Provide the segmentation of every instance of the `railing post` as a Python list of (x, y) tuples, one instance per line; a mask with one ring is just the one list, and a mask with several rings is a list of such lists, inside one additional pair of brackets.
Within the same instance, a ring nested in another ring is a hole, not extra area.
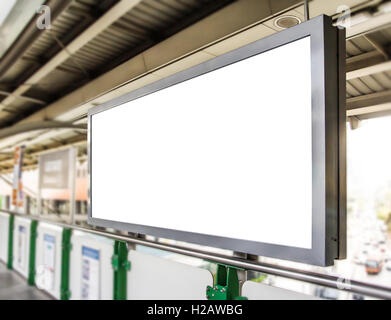
[(36, 220), (32, 220), (34, 221), (31, 221), (30, 234), (30, 238), (29, 259), (29, 263), (28, 284), (30, 285), (34, 285), (35, 283), (35, 265), (36, 249), (37, 229), (38, 223)]
[(13, 267), (13, 242), (14, 224), (14, 220), (15, 218), (13, 214), (10, 214), (9, 217), (9, 224), (8, 243), (8, 259), (7, 268), (11, 270)]
[(130, 269), (130, 263), (128, 260), (128, 247), (126, 242), (116, 240), (114, 244), (114, 254), (112, 258), (112, 264), (114, 272), (114, 276), (113, 299), (116, 300), (127, 300), (127, 273)]
[(60, 296), (61, 300), (69, 300), (70, 298), (69, 278), (70, 264), (71, 239), (72, 229), (70, 229), (64, 228), (62, 234), (62, 248), (61, 271), (61, 284), (60, 291), (61, 289)]

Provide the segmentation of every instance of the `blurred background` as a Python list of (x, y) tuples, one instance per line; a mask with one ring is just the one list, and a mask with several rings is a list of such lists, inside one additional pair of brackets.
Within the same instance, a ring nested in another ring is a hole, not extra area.
[[(32, 216), (39, 216), (49, 221), (86, 226), (88, 183), (86, 116), (88, 109), (172, 74), (305, 21), (306, 8), (302, 1), (224, 0), (121, 0), (7, 0), (0, 3), (0, 208), (5, 212), (10, 211)], [(261, 263), (336, 276), (378, 286), (391, 291), (391, 60), (391, 1), (363, 0), (328, 1), (314, 0), (308, 3), (309, 18), (324, 14), (332, 17), (335, 24), (346, 28), (347, 174), (347, 259), (339, 261), (332, 267), (323, 268), (262, 257), (252, 257)], [(253, 282), (325, 299), (372, 299), (377, 298), (365, 295), (272, 275), (248, 271), (244, 276)], [(132, 249), (148, 255), (216, 273), (217, 266), (213, 263), (160, 250), (137, 246)], [(230, 255), (238, 255), (233, 252), (162, 239), (147, 237), (149, 240)], [(7, 293), (1, 292), (2, 284), (0, 279), (0, 298), (7, 299)], [(17, 146), (23, 149), (16, 160)], [(50, 295), (46, 298), (56, 296), (49, 290)], [(111, 161), (115, 165), (115, 153)]]

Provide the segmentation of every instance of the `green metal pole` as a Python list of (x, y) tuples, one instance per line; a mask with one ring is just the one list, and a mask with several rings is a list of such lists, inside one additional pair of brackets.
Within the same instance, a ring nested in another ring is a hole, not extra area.
[(128, 250), (127, 243), (122, 241), (115, 241), (114, 246), (114, 254), (112, 258), (112, 264), (114, 271), (114, 283), (113, 300), (127, 300), (127, 273), (130, 268), (130, 263), (128, 260)]
[(9, 218), (9, 224), (8, 243), (8, 260), (7, 267), (8, 269), (12, 269), (13, 267), (13, 241), (14, 223), (14, 219), (15, 219), (14, 215), (10, 215)]
[(72, 230), (70, 229), (64, 228), (62, 234), (62, 249), (61, 272), (61, 276), (60, 299), (63, 300), (69, 300), (70, 298), (69, 279), (70, 263), (71, 239)]
[(28, 285), (34, 285), (35, 283), (35, 266), (36, 248), (37, 230), (38, 222), (34, 220), (32, 222), (31, 220), (30, 235), (30, 240), (29, 261)]

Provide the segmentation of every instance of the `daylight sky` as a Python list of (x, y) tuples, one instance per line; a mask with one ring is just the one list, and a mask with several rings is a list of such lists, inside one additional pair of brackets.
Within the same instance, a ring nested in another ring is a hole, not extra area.
[(355, 130), (350, 130), (349, 125), (347, 132), (348, 181), (348, 190), (359, 189), (368, 192), (373, 192), (380, 187), (385, 186), (391, 179), (391, 117), (385, 117), (365, 121), (362, 126)]

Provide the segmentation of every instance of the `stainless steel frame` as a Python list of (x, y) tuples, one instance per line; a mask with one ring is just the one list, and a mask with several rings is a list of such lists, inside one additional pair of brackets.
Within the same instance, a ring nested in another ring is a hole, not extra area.
[[(311, 20), (240, 48), (146, 86), (89, 110), (88, 115), (89, 128), (88, 132), (89, 172), (90, 173), (88, 223), (94, 226), (108, 227), (120, 230), (150, 235), (223, 248), (246, 253), (313, 264), (323, 266), (333, 265), (335, 259), (345, 256), (345, 247), (344, 242), (346, 230), (344, 226), (343, 199), (340, 195), (343, 190), (343, 182), (339, 171), (345, 168), (339, 164), (344, 157), (345, 149), (340, 147), (340, 132), (343, 132), (344, 124), (340, 119), (339, 105), (346, 98), (342, 96), (340, 81), (338, 74), (344, 60), (338, 50), (339, 43), (338, 29), (332, 26), (332, 20), (326, 16), (319, 16)], [(91, 197), (92, 175), (91, 159), (93, 151), (93, 144), (91, 137), (93, 126), (93, 115), (144, 96), (217, 69), (308, 36), (311, 37), (312, 133), (312, 180), (313, 188), (312, 201), (313, 205), (312, 216), (312, 248), (308, 249), (270, 244), (160, 228), (99, 219), (93, 217)]]

